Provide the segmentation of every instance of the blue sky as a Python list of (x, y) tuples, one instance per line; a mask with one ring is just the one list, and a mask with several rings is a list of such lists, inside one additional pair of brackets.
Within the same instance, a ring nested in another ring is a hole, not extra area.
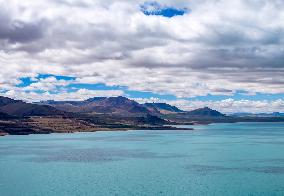
[(233, 1), (219, 0), (205, 1), (195, 0), (189, 1), (185, 0), (177, 1), (170, 0), (144, 1), (137, 0), (129, 1), (74, 0), (54, 1), (42, 0), (41, 3), (26, 1), (10, 1), (0, 5), (0, 64), (5, 65), (0, 73), (0, 95), (32, 102), (49, 99), (62, 100), (82, 100), (97, 96), (124, 96), (141, 102), (167, 102), (187, 110), (207, 106), (229, 113), (236, 112), (265, 112), (284, 111), (284, 51), (283, 46), (284, 34), (283, 15), (284, 3), (266, 0), (262, 1), (247, 1), (237, 0)]
[(187, 11), (188, 13), (188, 9), (184, 8), (178, 8), (166, 6), (162, 6), (158, 3), (154, 1), (150, 1), (152, 2), (145, 2), (144, 4), (140, 5), (141, 9), (142, 12), (146, 15), (158, 15), (170, 18), (175, 16), (184, 15)]
[[(19, 79), (21, 82), (16, 86), (21, 87), (28, 87), (33, 83), (37, 83), (37, 80), (44, 79), (52, 77), (56, 78), (58, 80), (70, 81), (71, 83), (64, 87), (67, 92), (75, 92), (79, 89), (98, 90), (122, 90), (127, 97), (132, 98), (142, 98), (149, 99), (154, 97), (163, 100), (174, 100), (179, 99), (175, 95), (171, 94), (162, 93), (160, 94), (147, 91), (139, 91), (131, 90), (126, 86), (121, 86), (117, 85), (113, 86), (108, 86), (103, 83), (90, 84), (86, 83), (76, 83), (76, 77), (64, 76), (60, 76), (49, 74), (40, 74), (34, 78), (27, 77)], [(237, 91), (231, 95), (213, 95), (209, 94), (205, 96), (198, 96), (186, 98), (183, 98), (187, 100), (191, 100), (210, 101), (208, 100), (217, 101), (226, 99), (231, 98), (235, 100), (240, 100), (244, 99), (249, 100), (272, 100), (283, 99), (284, 95), (283, 93), (273, 94), (258, 93), (251, 95), (244, 91)], [(54, 93), (58, 92), (55, 88)], [(40, 92), (43, 93), (44, 91)], [(60, 88), (60, 86), (57, 87)]]

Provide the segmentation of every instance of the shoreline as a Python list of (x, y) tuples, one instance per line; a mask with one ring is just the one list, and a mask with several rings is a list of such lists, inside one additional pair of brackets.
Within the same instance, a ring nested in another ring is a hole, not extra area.
[(182, 128), (170, 126), (153, 126), (151, 127), (140, 127), (122, 128), (112, 128), (104, 127), (92, 130), (85, 130), (63, 131), (64, 130), (60, 131), (43, 131), (28, 133), (21, 132), (12, 134), (10, 134), (6, 132), (1, 130), (0, 133), (0, 137), (3, 137), (9, 135), (31, 135), (44, 134), (48, 134), (67, 133), (89, 133), (105, 131), (127, 131), (152, 130), (175, 130), (192, 131), (195, 129), (191, 128)]
[[(194, 121), (196, 122), (190, 122), (183, 124), (179, 123), (175, 124), (169, 124), (162, 126), (147, 126), (149, 125), (143, 126), (125, 125), (118, 127), (120, 126), (115, 126), (111, 125), (103, 127), (98, 126), (92, 129), (88, 129), (68, 130), (64, 130), (42, 129), (36, 129), (32, 128), (28, 129), (23, 128), (23, 130), (15, 129), (16, 130), (11, 129), (8, 131), (3, 130), (3, 126), (0, 130), (0, 137), (3, 137), (9, 135), (27, 135), (46, 134), (67, 133), (89, 133), (103, 131), (125, 131), (146, 130), (176, 130), (191, 131), (195, 130), (194, 128), (190, 127), (186, 128), (178, 127), (179, 126), (185, 125), (198, 126), (214, 124), (225, 124), (246, 123), (262, 123), (260, 122), (266, 123), (264, 122), (271, 123), (278, 123), (276, 122), (282, 123), (278, 121), (274, 122), (260, 121), (251, 121), (245, 122), (247, 121), (215, 122), (200, 122)], [(13, 132), (14, 133), (9, 133), (9, 132)]]

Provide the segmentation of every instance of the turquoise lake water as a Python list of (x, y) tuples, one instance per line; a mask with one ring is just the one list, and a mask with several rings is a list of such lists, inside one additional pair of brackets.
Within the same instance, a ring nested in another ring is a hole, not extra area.
[(195, 196), (204, 195), (229, 196), (254, 195), (279, 195), (284, 196), (284, 123), (237, 123), (235, 124), (215, 124), (203, 126), (194, 126), (195, 131), (142, 131), (108, 132), (40, 135), (18, 136), (10, 136), (0, 137), (0, 196), (47, 196), (100, 195), (104, 196), (111, 195), (191, 195)]

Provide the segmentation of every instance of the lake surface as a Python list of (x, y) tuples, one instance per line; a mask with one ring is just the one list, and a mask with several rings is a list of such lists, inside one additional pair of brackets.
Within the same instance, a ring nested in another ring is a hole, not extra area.
[(191, 195), (195, 196), (204, 195), (229, 196), (254, 195), (279, 195), (284, 196), (284, 123), (237, 123), (235, 124), (215, 124), (204, 126), (194, 126), (195, 131), (144, 131), (108, 132), (61, 134), (18, 136), (10, 136), (0, 137), (0, 196), (47, 196), (100, 195), (104, 196), (111, 195)]

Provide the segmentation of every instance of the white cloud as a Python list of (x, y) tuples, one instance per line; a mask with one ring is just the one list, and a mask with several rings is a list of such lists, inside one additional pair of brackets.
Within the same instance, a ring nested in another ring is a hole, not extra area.
[(27, 102), (35, 102), (47, 100), (63, 101), (65, 100), (76, 101), (80, 101), (88, 99), (88, 98), (105, 96), (109, 97), (114, 96), (120, 96), (124, 95), (124, 92), (119, 90), (97, 90), (79, 89), (79, 90), (72, 92), (63, 92), (56, 94), (51, 93), (47, 91), (48, 92), (42, 93), (31, 92), (27, 92), (12, 90), (8, 91), (4, 93), (0, 93), (0, 96), (6, 96), (11, 98), (23, 100)]
[(284, 25), (283, 2), (275, 0), (237, 0), (233, 1), (221, 0), (211, 0), (175, 1), (171, 0), (157, 1), (162, 6), (171, 6), (179, 8), (188, 8), (190, 11), (182, 16), (177, 16), (169, 19), (161, 16), (146, 16), (140, 11), (140, 6), (144, 1), (136, 0), (130, 1), (68, 0), (8, 1), (0, 0), (0, 70), (0, 84), (2, 90), (31, 90), (42, 89), (48, 91), (55, 88), (57, 84), (63, 87), (68, 84), (62, 81), (56, 84), (40, 81), (24, 89), (16, 89), (15, 85), (19, 83), (21, 77), (34, 77), (39, 74), (49, 74), (71, 76), (77, 77), (76, 82), (87, 83), (104, 83), (108, 85), (118, 85), (127, 86), (130, 90), (149, 91), (164, 94), (173, 94), (181, 98), (212, 94), (232, 95), (235, 91), (240, 90), (246, 91), (251, 94), (258, 92), (265, 93), (284, 93), (284, 68), (283, 61)]
[(38, 91), (36, 90), (45, 91), (56, 91), (57, 89), (57, 87), (65, 87), (72, 83), (74, 81), (72, 80), (55, 79), (57, 78), (52, 76), (51, 77), (43, 78), (38, 79), (36, 82), (32, 83), (28, 86), (21, 88), (19, 88), (19, 90), (26, 91)]

